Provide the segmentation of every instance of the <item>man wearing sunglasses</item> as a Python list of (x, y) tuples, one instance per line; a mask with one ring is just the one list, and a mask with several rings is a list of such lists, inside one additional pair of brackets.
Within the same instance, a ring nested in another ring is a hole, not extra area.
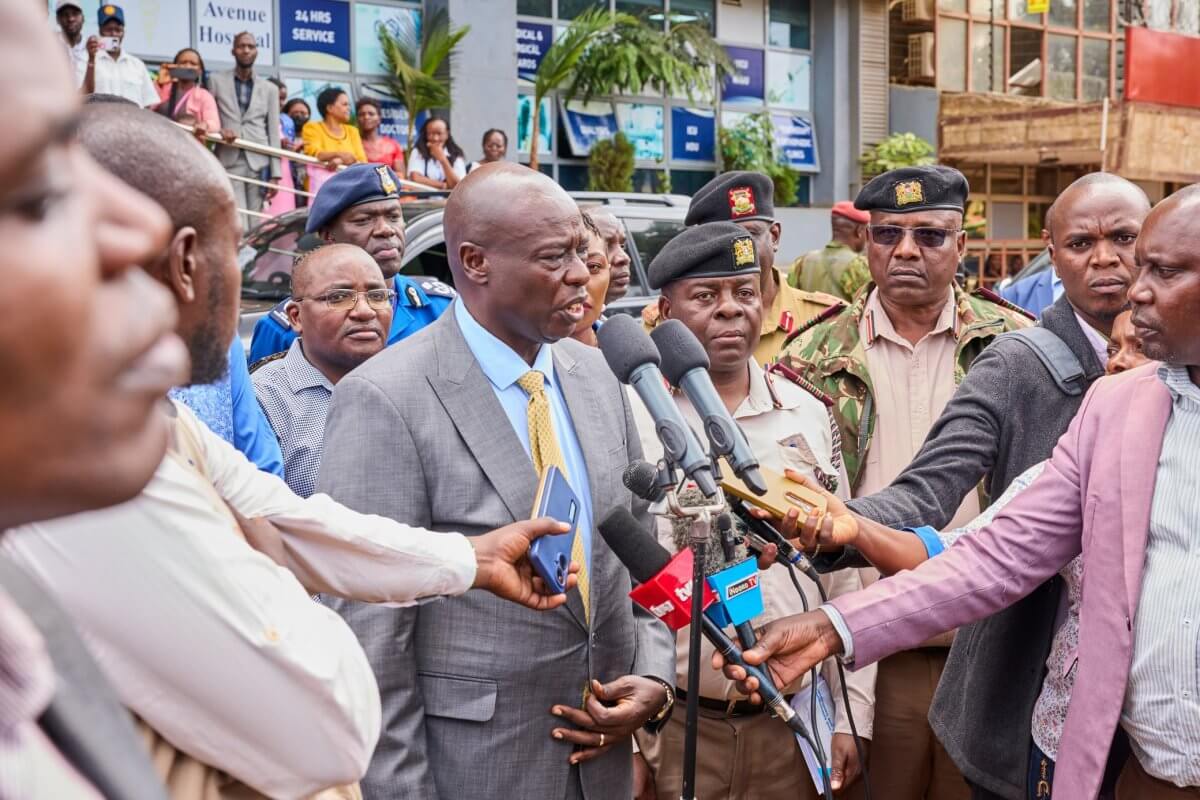
[[(833, 409), (840, 429), (844, 462), (855, 497), (883, 490), (908, 464), (975, 359), (1000, 333), (1028, 326), (1027, 318), (983, 297), (966, 294), (954, 280), (967, 241), (961, 225), (969, 186), (963, 174), (949, 167), (930, 166), (897, 169), (876, 177), (858, 195), (854, 207), (871, 213), (866, 253), (872, 279), (846, 310), (804, 332), (787, 347), (780, 361), (835, 399)], [(869, 773), (874, 784), (889, 787), (889, 798), (967, 798), (969, 789), (930, 729), (926, 714), (946, 659), (952, 634), (881, 662), (877, 679), (875, 735)], [(951, 525), (963, 525), (981, 510), (978, 494), (970, 491), (957, 507)], [(878, 578), (873, 570), (863, 575), (865, 584)]]
[(329, 244), (307, 254), (293, 267), (292, 284), (294, 294), (286, 310), (292, 327), (298, 336), (286, 352), (269, 356), (252, 376), (256, 396), (279, 440), (283, 455), (285, 481), (298, 496), (307, 498), (314, 493), (321, 459), (325, 422), (334, 386), (346, 374), (386, 347), (387, 333), (392, 325), (394, 293), (376, 262), (362, 248), (347, 244)]
[[(391, 345), (415, 333), (436, 320), (456, 296), (452, 288), (434, 279), (400, 275), (405, 246), (405, 225), (399, 197), (399, 180), (389, 167), (376, 164), (355, 164), (339, 172), (323, 184), (311, 204), (305, 233), (318, 235), (324, 242), (353, 244), (365, 250), (376, 262), (394, 292), (392, 300), (393, 316), (386, 344)], [(290, 298), (281, 302), (257, 323), (254, 329), (249, 358), (252, 367), (265, 357), (287, 350), (297, 336), (287, 312)]]

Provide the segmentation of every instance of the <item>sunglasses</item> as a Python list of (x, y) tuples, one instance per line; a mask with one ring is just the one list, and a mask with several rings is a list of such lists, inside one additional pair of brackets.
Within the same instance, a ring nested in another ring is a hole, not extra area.
[(894, 246), (900, 244), (907, 233), (911, 233), (914, 243), (922, 248), (935, 249), (943, 246), (948, 236), (958, 234), (962, 229), (949, 229), (934, 227), (915, 227), (911, 228), (891, 225), (869, 225), (868, 230), (871, 241), (875, 244), (885, 246)]

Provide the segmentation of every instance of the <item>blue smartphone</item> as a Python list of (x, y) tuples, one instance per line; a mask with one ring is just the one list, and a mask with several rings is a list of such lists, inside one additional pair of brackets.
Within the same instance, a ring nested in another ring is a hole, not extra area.
[(561, 534), (543, 536), (532, 543), (529, 552), (530, 561), (538, 575), (557, 593), (565, 592), (574, 539), (576, 535), (580, 505), (563, 472), (557, 466), (549, 466), (543, 472), (531, 518), (549, 517), (569, 525), (571, 530)]

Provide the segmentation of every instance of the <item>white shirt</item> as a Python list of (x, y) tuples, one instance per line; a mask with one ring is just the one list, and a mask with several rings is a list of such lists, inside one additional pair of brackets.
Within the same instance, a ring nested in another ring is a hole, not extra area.
[[(440, 162), (432, 157), (427, 161), (417, 149), (413, 148), (408, 157), (407, 168), (410, 174), (415, 173), (434, 180), (444, 181), (446, 177)], [(466, 176), (466, 166), (464, 160), (461, 156), (452, 161), (452, 170), (459, 179)]]
[[(114, 60), (106, 51), (98, 51), (95, 58), (94, 92), (98, 94), (109, 94), (123, 97), (143, 107), (155, 106), (162, 101), (154, 86), (146, 66), (142, 60), (122, 49), (118, 58)], [(76, 62), (78, 84), (82, 85), (86, 75), (87, 61), (86, 54), (82, 62)]]
[[(13, 530), (0, 539), (0, 550), (43, 582), (76, 620), (96, 659), (127, 707), (180, 750), (270, 796), (297, 797), (358, 780), (366, 770), (382, 725), (379, 694), (371, 668), (352, 631), (335, 612), (311, 600), (307, 590), (406, 604), (424, 595), (463, 593), (474, 580), (474, 552), (463, 536), (415, 529), (382, 517), (358, 514), (321, 495), (301, 500), (277, 477), (264, 473), (203, 425), (186, 406), (175, 404), (181, 423), (196, 431), (206, 477), (187, 465), (181, 452), (169, 452), (142, 494), (119, 506)], [(287, 569), (246, 544), (225, 504), (247, 519), (266, 518), (282, 532), (278, 558), (289, 565)]]
[(74, 45), (69, 44), (60, 32), (59, 36), (70, 60), (72, 68), (75, 72), (77, 89), (82, 84), (83, 76), (86, 71), (88, 57), (86, 45), (87, 37), (81, 35), (79, 42)]

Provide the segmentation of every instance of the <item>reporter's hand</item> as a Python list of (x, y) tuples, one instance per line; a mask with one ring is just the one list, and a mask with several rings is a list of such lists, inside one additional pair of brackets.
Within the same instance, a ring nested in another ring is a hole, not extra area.
[(233, 129), (225, 128), (220, 132), (223, 139), (228, 145), (237, 139), (237, 133)]
[(788, 479), (822, 495), (826, 501), (826, 511), (823, 515), (819, 513), (810, 514), (792, 530), (791, 536), (799, 537), (799, 545), (802, 549), (811, 551), (817, 545), (827, 549), (843, 547), (854, 542), (858, 535), (858, 522), (855, 516), (840, 499), (826, 490), (810, 477), (791, 469), (787, 469), (784, 474)]
[[(483, 588), (501, 598), (535, 610), (550, 610), (567, 602), (566, 594), (551, 594), (549, 588), (535, 573), (527, 552), (531, 543), (540, 536), (565, 533), (570, 529), (568, 525), (549, 518), (518, 522), (470, 539), (475, 551), (477, 566), (473, 588)], [(571, 562), (567, 583), (568, 590), (576, 585), (579, 565)]]
[[(765, 664), (777, 687), (788, 685), (824, 659), (842, 652), (843, 645), (828, 616), (820, 610), (781, 618), (757, 630), (757, 645), (743, 653), (746, 663), (755, 666)], [(720, 652), (714, 652), (712, 663), (713, 669), (721, 669), (727, 678), (737, 682), (740, 690), (756, 703), (764, 701), (757, 691), (759, 683), (739, 666), (726, 663)]]
[(633, 800), (656, 800), (656, 786), (653, 771), (641, 752), (633, 754)]
[[(853, 735), (842, 733), (834, 733), (832, 737), (830, 758), (831, 762), (831, 787), (835, 792), (839, 793), (853, 784), (861, 775), (865, 765), (860, 763)], [(869, 757), (868, 749), (870, 742), (865, 739), (860, 739), (865, 757)]]
[(169, 69), (175, 65), (172, 64), (165, 63), (161, 64), (157, 73), (157, 84), (168, 84), (172, 82), (172, 79), (169, 73)]
[(551, 733), (553, 738), (582, 746), (570, 755), (569, 762), (575, 764), (595, 758), (630, 736), (660, 711), (667, 699), (666, 689), (657, 681), (639, 676), (625, 675), (605, 685), (593, 680), (590, 692), (583, 710), (561, 705), (551, 707), (551, 713), (573, 724), (576, 728), (554, 728)]

